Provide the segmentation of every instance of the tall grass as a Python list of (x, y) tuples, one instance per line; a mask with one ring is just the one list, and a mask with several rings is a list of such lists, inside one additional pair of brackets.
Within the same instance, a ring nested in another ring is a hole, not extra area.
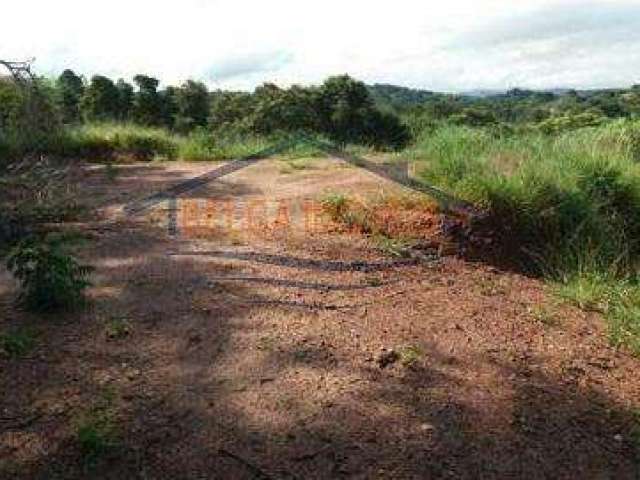
[[(488, 213), (488, 222), (494, 230), (504, 253), (520, 260), (522, 267), (541, 275), (556, 283), (565, 296), (572, 292), (577, 304), (586, 284), (591, 296), (590, 302), (607, 305), (603, 310), (612, 320), (616, 339), (640, 336), (640, 296), (636, 291), (640, 251), (640, 122), (618, 121), (605, 125), (553, 136), (532, 133), (498, 137), (485, 130), (453, 126), (445, 126), (421, 137), (408, 153), (422, 165), (421, 174), (425, 181), (447, 188), (455, 194), (484, 208)], [(634, 322), (618, 320), (635, 317)], [(636, 332), (626, 336), (621, 330)]]
[[(210, 132), (206, 130), (197, 130), (185, 136), (163, 129), (123, 123), (97, 123), (65, 128), (43, 139), (39, 144), (38, 151), (66, 158), (74, 158), (92, 161), (140, 161), (161, 160), (214, 161), (240, 158), (252, 155), (286, 141), (295, 137), (279, 135), (262, 136), (229, 132)], [(292, 146), (282, 153), (285, 157), (296, 158), (324, 155), (317, 147), (309, 144), (292, 142)], [(13, 144), (6, 139), (0, 139), (0, 159), (6, 151), (7, 158), (11, 152), (20, 152), (20, 146)]]
[(156, 158), (175, 159), (178, 152), (179, 137), (170, 133), (164, 129), (147, 127), (130, 124), (104, 123), (100, 124), (89, 124), (65, 129), (49, 150), (64, 157), (73, 157), (94, 160), (110, 159), (114, 157), (136, 160), (150, 160)]

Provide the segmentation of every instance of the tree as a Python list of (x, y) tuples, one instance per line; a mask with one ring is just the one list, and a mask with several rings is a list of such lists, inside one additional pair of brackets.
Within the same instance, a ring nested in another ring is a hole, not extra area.
[(282, 89), (273, 84), (267, 83), (255, 89), (253, 97), (254, 105), (251, 121), (252, 130), (257, 133), (268, 134), (278, 131), (314, 130), (316, 116), (314, 114), (314, 95), (315, 89), (305, 88), (294, 86), (288, 89)]
[(242, 130), (249, 128), (250, 122), (250, 118), (253, 114), (254, 106), (254, 99), (252, 94), (243, 92), (217, 91), (212, 96), (212, 102), (209, 120), (209, 125), (211, 129), (216, 130), (234, 128)]
[(253, 94), (233, 92), (217, 92), (213, 95), (210, 122), (211, 127), (217, 129), (231, 127), (236, 130), (267, 135), (277, 132), (305, 131), (323, 134), (341, 143), (356, 143), (387, 147), (399, 147), (405, 144), (409, 137), (408, 128), (392, 113), (383, 113), (376, 107), (368, 90), (364, 83), (354, 80), (345, 75), (328, 79), (321, 87), (308, 87), (292, 86), (288, 90), (269, 83), (257, 87)]
[(89, 85), (85, 90), (84, 94), (81, 101), (81, 110), (84, 118), (90, 121), (97, 121), (114, 120), (118, 118), (120, 107), (120, 97), (118, 89), (112, 80), (106, 77), (99, 75), (93, 76)]
[(57, 103), (60, 109), (63, 123), (75, 123), (81, 120), (80, 109), (80, 104), (84, 90), (84, 83), (82, 78), (69, 69), (65, 69), (58, 78), (56, 83), (57, 95)]
[(198, 126), (206, 126), (209, 113), (209, 93), (207, 88), (203, 83), (187, 80), (175, 93), (176, 110), (175, 117), (175, 128), (180, 131), (187, 132)]
[(132, 112), (134, 96), (134, 90), (132, 85), (120, 78), (115, 85), (118, 91), (118, 120), (125, 121), (129, 120)]
[(368, 89), (364, 83), (353, 79), (347, 75), (328, 78), (319, 90), (317, 97), (317, 110), (320, 115), (320, 131), (339, 143), (345, 144), (350, 142), (355, 143), (374, 145), (378, 147), (388, 146), (398, 148), (405, 144), (409, 137), (408, 130), (395, 115), (381, 112), (376, 108)]
[(22, 128), (22, 121), (25, 99), (23, 93), (15, 82), (7, 78), (0, 77), (0, 138)]
[(177, 102), (178, 92), (178, 88), (173, 86), (169, 86), (160, 93), (162, 108), (162, 112), (163, 124), (168, 128), (173, 129), (176, 123), (176, 118), (178, 110)]
[(133, 109), (133, 120), (143, 125), (158, 126), (163, 125), (163, 115), (162, 100), (157, 90), (159, 83), (158, 79), (144, 75), (136, 75), (133, 80), (138, 87), (138, 91), (134, 94)]

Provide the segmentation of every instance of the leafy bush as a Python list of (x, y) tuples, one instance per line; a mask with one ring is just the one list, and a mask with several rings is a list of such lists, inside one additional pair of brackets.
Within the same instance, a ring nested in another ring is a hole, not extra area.
[(575, 130), (581, 128), (591, 126), (597, 126), (603, 123), (606, 119), (605, 117), (597, 113), (588, 111), (575, 114), (567, 114), (560, 116), (555, 116), (547, 119), (535, 125), (535, 128), (547, 134), (554, 133), (560, 133), (571, 130)]
[(21, 290), (19, 300), (24, 306), (33, 311), (46, 312), (61, 309), (68, 309), (82, 304), (84, 300), (84, 290), (90, 285), (88, 277), (93, 268), (81, 264), (71, 255), (64, 248), (65, 237), (57, 236), (50, 236), (45, 240), (32, 238), (23, 241), (13, 248), (7, 258), (7, 267), (20, 282)]
[(61, 120), (55, 104), (55, 92), (51, 84), (43, 80), (39, 80), (25, 89), (8, 78), (0, 78), (0, 163), (18, 160), (25, 155), (34, 154), (39, 154), (46, 151), (51, 139), (57, 135), (61, 126)]
[(36, 346), (36, 334), (30, 329), (24, 328), (20, 328), (13, 331), (0, 334), (0, 354), (3, 353), (12, 358), (17, 358), (27, 354)]

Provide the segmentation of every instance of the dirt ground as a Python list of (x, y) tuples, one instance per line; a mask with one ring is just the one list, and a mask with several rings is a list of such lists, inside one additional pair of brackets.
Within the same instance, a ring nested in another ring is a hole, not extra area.
[[(82, 258), (96, 267), (89, 306), (81, 312), (41, 318), (14, 309), (15, 286), (6, 272), (0, 273), (0, 332), (26, 325), (38, 333), (36, 347), (23, 358), (0, 357), (0, 479), (79, 479), (640, 479), (640, 361), (608, 346), (604, 324), (597, 315), (557, 304), (540, 281), (492, 265), (451, 256), (399, 259), (382, 252), (371, 237), (337, 229), (313, 211), (314, 202), (330, 193), (372, 196), (398, 192), (399, 188), (365, 171), (328, 159), (306, 163), (265, 160), (184, 195), (174, 214), (166, 201), (132, 219), (122, 212), (123, 205), (214, 168), (215, 164), (156, 163), (106, 167), (86, 165), (79, 174), (82, 195), (91, 206), (86, 223), (76, 225), (91, 238), (81, 249)], [(108, 446), (89, 456), (77, 433), (92, 419), (108, 425)], [(177, 235), (169, 235), (173, 215)]]

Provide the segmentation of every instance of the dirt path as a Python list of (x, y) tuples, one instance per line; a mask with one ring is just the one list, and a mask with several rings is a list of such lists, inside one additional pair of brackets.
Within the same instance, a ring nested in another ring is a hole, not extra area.
[[(23, 359), (0, 358), (0, 478), (108, 478), (333, 479), (338, 478), (451, 479), (640, 478), (638, 413), (640, 406), (640, 362), (608, 346), (599, 317), (554, 304), (538, 281), (450, 256), (417, 263), (386, 256), (365, 236), (337, 231), (319, 219), (310, 230), (304, 208), (329, 192), (374, 195), (399, 189), (364, 171), (329, 160), (314, 160), (309, 164), (266, 160), (187, 195), (192, 200), (179, 206), (178, 238), (167, 235), (167, 211), (162, 205), (138, 220), (122, 219), (122, 205), (212, 167), (205, 164), (130, 165), (108, 175), (98, 168), (88, 169), (81, 183), (99, 218), (117, 221), (90, 229), (93, 241), (82, 253), (97, 268), (91, 308), (82, 313), (44, 320), (11, 310), (12, 285), (7, 276), (0, 277), (1, 329), (27, 323), (40, 332), (38, 346)], [(106, 416), (116, 442), (88, 460), (78, 440), (78, 430), (88, 419)], [(247, 206), (255, 207), (254, 223), (247, 229)], [(229, 203), (236, 228), (227, 228)]]

